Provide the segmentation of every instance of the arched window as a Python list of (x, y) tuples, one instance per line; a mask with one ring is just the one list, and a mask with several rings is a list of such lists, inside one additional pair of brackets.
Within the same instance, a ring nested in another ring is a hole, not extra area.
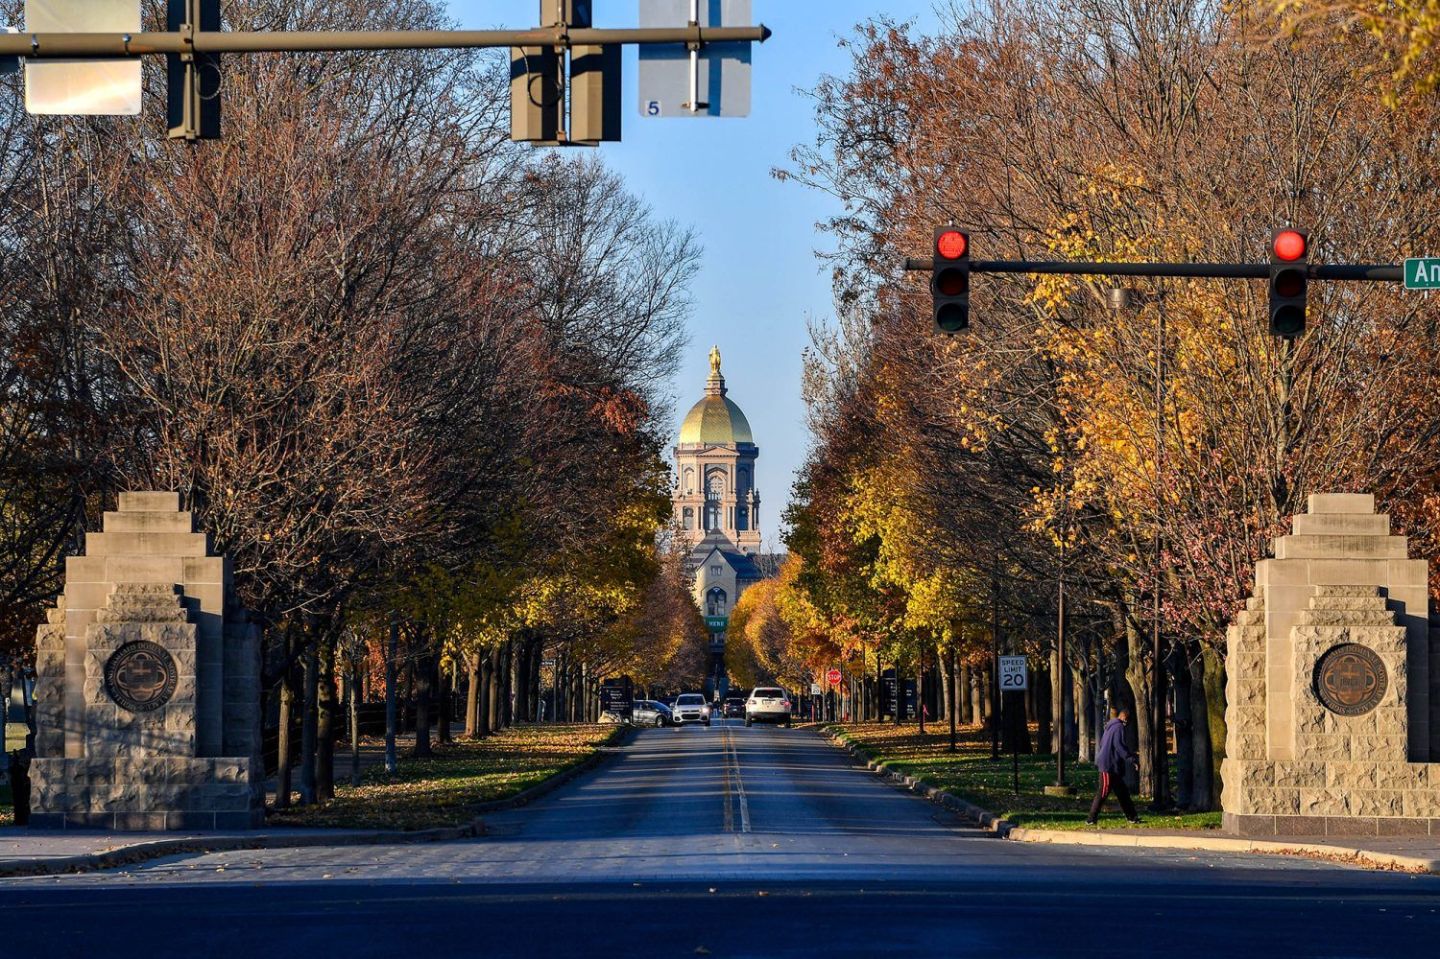
[(706, 477), (706, 492), (707, 498), (720, 498), (724, 496), (726, 488), (726, 477), (723, 469), (717, 469), (709, 472)]
[(693, 507), (683, 507), (683, 529), (690, 530), (694, 529), (695, 520)]
[(720, 514), (720, 503), (715, 500), (709, 500), (705, 507), (705, 530), (709, 531), (721, 528)]
[(695, 489), (695, 476), (694, 469), (688, 467), (683, 470), (682, 490), (687, 495), (692, 495)]
[(727, 615), (726, 608), (727, 595), (723, 589), (716, 587), (709, 590), (707, 594), (706, 615), (711, 616), (722, 616)]

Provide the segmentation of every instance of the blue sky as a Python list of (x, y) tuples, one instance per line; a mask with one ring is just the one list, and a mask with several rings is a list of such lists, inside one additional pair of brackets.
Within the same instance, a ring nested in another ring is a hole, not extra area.
[[(849, 59), (836, 38), (851, 35), (854, 25), (877, 14), (916, 19), (922, 27), (935, 23), (930, 0), (753, 0), (754, 18), (774, 30), (774, 37), (754, 50), (751, 115), (744, 119), (643, 119), (637, 108), (635, 48), (626, 49), (624, 73), (624, 141), (599, 147), (604, 158), (661, 215), (695, 227), (705, 248), (704, 266), (695, 284), (690, 348), (674, 385), (676, 421), (703, 392), (709, 346), (720, 345), (730, 396), (746, 412), (760, 449), (756, 478), (762, 498), (762, 526), (767, 544), (777, 536), (780, 518), (808, 443), (800, 392), (801, 350), (807, 343), (806, 318), (832, 315), (829, 275), (813, 252), (825, 240), (813, 227), (836, 209), (830, 198), (771, 178), (770, 169), (786, 163), (790, 147), (813, 138), (813, 119), (807, 100), (796, 91), (812, 87), (823, 73), (844, 73)], [(452, 14), (464, 28), (526, 28), (537, 23), (539, 0), (449, 0)], [(596, 27), (634, 27), (638, 17), (638, 0), (595, 0)]]

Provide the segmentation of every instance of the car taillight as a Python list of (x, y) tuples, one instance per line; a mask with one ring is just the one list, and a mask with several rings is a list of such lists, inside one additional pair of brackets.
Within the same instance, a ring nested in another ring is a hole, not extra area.
[(791, 708), (791, 702), (787, 700), (782, 702), (782, 706), (787, 709)]

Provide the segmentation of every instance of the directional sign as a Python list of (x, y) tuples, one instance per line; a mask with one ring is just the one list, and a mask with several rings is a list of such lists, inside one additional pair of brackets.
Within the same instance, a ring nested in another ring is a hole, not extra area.
[(1028, 690), (1028, 664), (1025, 656), (1000, 656), (999, 660), (1000, 672), (1000, 688), (1002, 692), (1022, 692)]
[(843, 678), (841, 671), (837, 668), (831, 668), (827, 673), (827, 679), (831, 686), (839, 686)]
[(728, 617), (724, 616), (705, 616), (706, 628), (713, 632), (723, 632), (727, 629)]
[[(32, 114), (91, 115), (138, 115), (141, 110), (141, 60), (27, 59), (25, 63), (25, 87), (26, 111)], [(141, 25), (139, 0), (25, 0), (25, 32), (29, 34), (49, 32), (139, 33)]]
[(1405, 289), (1440, 289), (1440, 258), (1407, 258), (1404, 263), (1404, 268), (1403, 272)]
[[(751, 44), (747, 42), (709, 42), (693, 54), (683, 43), (643, 45), (639, 53), (639, 106), (642, 117), (741, 117), (749, 115), (751, 98)], [(748, 25), (752, 19), (751, 0), (641, 0), (638, 26), (642, 28), (683, 27), (691, 21), (692, 11), (700, 28)]]

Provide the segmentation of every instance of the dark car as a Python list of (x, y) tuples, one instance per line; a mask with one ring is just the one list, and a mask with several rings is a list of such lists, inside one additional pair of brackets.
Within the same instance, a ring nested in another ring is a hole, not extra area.
[(745, 709), (746, 699), (742, 696), (728, 697), (724, 702), (723, 711), (724, 718), (743, 718), (745, 714)]

